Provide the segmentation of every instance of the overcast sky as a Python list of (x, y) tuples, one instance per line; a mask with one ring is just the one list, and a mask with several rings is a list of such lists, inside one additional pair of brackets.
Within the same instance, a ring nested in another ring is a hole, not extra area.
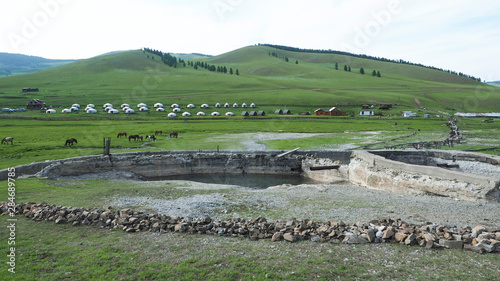
[(118, 0), (0, 0), (0, 52), (19, 53), (55, 59), (76, 59), (87, 58), (113, 51), (148, 47), (174, 53), (199, 53), (216, 55), (256, 43), (269, 43), (303, 48), (340, 50), (394, 59), (401, 59), (465, 73), (489, 81), (500, 80), (500, 1), (492, 0), (322, 0)]

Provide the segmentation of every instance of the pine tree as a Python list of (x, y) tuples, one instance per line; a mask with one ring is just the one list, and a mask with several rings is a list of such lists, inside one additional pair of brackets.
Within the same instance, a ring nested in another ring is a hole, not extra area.
[(373, 70), (372, 75), (372, 76), (376, 76), (377, 75), (376, 70)]
[(348, 70), (350, 73), (351, 71), (351, 67), (349, 65)]
[(381, 74), (379, 70), (377, 73), (377, 77), (381, 77)]
[(230, 69), (230, 73), (232, 76), (233, 72), (233, 69), (231, 67)]
[(346, 65), (344, 65), (344, 71), (347, 71), (348, 69)]
[(238, 75), (239, 75), (239, 70), (237, 68), (235, 74)]
[(298, 60), (296, 60), (295, 64), (298, 64)]
[(335, 69), (338, 70), (338, 63), (335, 63)]
[(360, 68), (360, 72), (361, 74), (365, 74), (365, 72), (363, 68)]

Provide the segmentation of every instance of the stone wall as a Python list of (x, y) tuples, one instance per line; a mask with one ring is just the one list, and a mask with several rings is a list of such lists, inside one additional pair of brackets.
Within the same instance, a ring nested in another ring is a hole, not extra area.
[(38, 204), (34, 203), (20, 204), (13, 206), (6, 202), (0, 202), (0, 215), (7, 215), (11, 214), (22, 215), (36, 221), (51, 221), (57, 224), (70, 224), (74, 226), (88, 225), (103, 228), (121, 229), (127, 232), (171, 232), (205, 234), (232, 237), (244, 237), (252, 240), (267, 239), (274, 241), (283, 241), (294, 242), (302, 240), (309, 240), (315, 242), (343, 243), (348, 244), (375, 243), (395, 243), (419, 246), (429, 248), (445, 248), (464, 249), (482, 253), (500, 253), (500, 229), (487, 229), (482, 226), (457, 228), (443, 225), (412, 225), (400, 220), (385, 219), (349, 225), (341, 221), (328, 221), (324, 222), (308, 220), (268, 221), (262, 217), (250, 220), (236, 218), (225, 220), (214, 220), (209, 217), (195, 218), (170, 216), (163, 214), (147, 214), (140, 212), (135, 212), (130, 209), (114, 210), (110, 208), (106, 209), (90, 209), (59, 206), (44, 203)]

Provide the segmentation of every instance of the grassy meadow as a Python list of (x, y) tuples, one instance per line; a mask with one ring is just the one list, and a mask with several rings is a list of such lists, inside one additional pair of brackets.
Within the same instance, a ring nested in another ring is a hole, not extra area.
[[(260, 46), (250, 46), (215, 57), (198, 57), (193, 60), (240, 70), (240, 75), (215, 73), (202, 69), (195, 70), (191, 66), (172, 68), (161, 63), (159, 57), (138, 50), (97, 57), (33, 73), (0, 78), (0, 108), (25, 107), (29, 100), (39, 98), (58, 111), (54, 115), (37, 110), (10, 113), (0, 112), (0, 137), (13, 136), (14, 144), (0, 144), (0, 169), (36, 162), (80, 156), (102, 154), (103, 138), (111, 138), (111, 153), (172, 150), (244, 150), (248, 141), (266, 145), (267, 150), (287, 150), (299, 147), (303, 150), (376, 148), (413, 142), (445, 140), (449, 135), (448, 120), (456, 111), (477, 112), (497, 112), (500, 105), (500, 89), (444, 72), (420, 67), (331, 54), (297, 53)], [(431, 250), (395, 245), (336, 245), (302, 242), (293, 244), (191, 235), (142, 233), (138, 234), (33, 221), (18, 216), (16, 238), (18, 273), (13, 277), (1, 266), (0, 280), (245, 280), (249, 279), (304, 280), (395, 280), (402, 279), (415, 280), (494, 280), (498, 271), (499, 255), (485, 255), (453, 250)], [(41, 201), (78, 207), (103, 205), (112, 194), (137, 194), (136, 184), (94, 180), (74, 182), (39, 179), (18, 179), (16, 193), (16, 202)], [(483, 118), (460, 118), (458, 124), (466, 142), (447, 149), (470, 150), (500, 147), (499, 120), (483, 124)], [(148, 104), (150, 111), (129, 115), (122, 113), (111, 115), (102, 111), (102, 105), (108, 102), (118, 108), (124, 102), (134, 107), (141, 102)], [(215, 103), (228, 104), (256, 103), (258, 111), (265, 111), (267, 116), (245, 118), (239, 115), (250, 108), (214, 108)], [(336, 106), (346, 112), (348, 116), (326, 118), (298, 114)], [(118, 132), (144, 135), (154, 134), (157, 129), (163, 131), (156, 141), (130, 142), (124, 138), (117, 139)], [(75, 104), (95, 104), (100, 113), (94, 114), (78, 113), (62, 114), (61, 110)], [(283, 134), (307, 133), (318, 134), (303, 138), (259, 139), (260, 133)], [(178, 103), (183, 111), (190, 111), (192, 117), (167, 118), (171, 103)], [(373, 110), (382, 116), (361, 117), (357, 115), (363, 104), (374, 105)], [(8, 237), (7, 220), (0, 219), (0, 237)], [(199, 110), (209, 115), (213, 111), (221, 112), (221, 117), (194, 117)], [(402, 110), (417, 112), (417, 118), (401, 118)], [(152, 106), (158, 102), (165, 104), (166, 112), (155, 112)], [(380, 103), (394, 103), (393, 109), (382, 111), (377, 108)], [(275, 109), (291, 109), (290, 116), (274, 115)], [(67, 138), (76, 138), (79, 142), (71, 147), (63, 146)], [(24, 87), (39, 88), (40, 92), (22, 93)], [(288, 57), (290, 62), (268, 55), (272, 52)], [(168, 137), (170, 131), (180, 131), (178, 139)], [(490, 149), (481, 152), (500, 155), (500, 149)], [(382, 77), (371, 77), (372, 70), (381, 71)], [(141, 193), (156, 193), (158, 189), (141, 189)], [(7, 243), (1, 243), (1, 251), (8, 252)], [(199, 109), (202, 103), (210, 104), (210, 109)], [(351, 66), (351, 72), (342, 71), (345, 64)], [(185, 107), (192, 102), (197, 108), (189, 110)], [(234, 112), (234, 117), (223, 116), (227, 112)], [(177, 192), (175, 197), (190, 194)], [(367, 74), (358, 73), (362, 66)], [(0, 199), (7, 201), (7, 192)]]

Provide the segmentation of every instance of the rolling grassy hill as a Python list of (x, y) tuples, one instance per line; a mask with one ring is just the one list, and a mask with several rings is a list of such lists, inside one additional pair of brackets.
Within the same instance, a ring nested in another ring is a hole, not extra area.
[[(90, 103), (99, 104), (110, 102), (115, 104), (143, 102), (148, 103), (160, 102), (165, 103), (196, 104), (222, 102), (236, 103), (251, 102), (270, 106), (268, 110), (277, 106), (293, 108), (297, 111), (309, 111), (321, 107), (341, 106), (353, 111), (365, 103), (387, 103), (400, 104), (407, 110), (417, 110), (416, 96), (424, 107), (434, 112), (443, 111), (451, 113), (458, 111), (493, 111), (500, 106), (500, 89), (449, 73), (423, 67), (342, 55), (286, 51), (267, 46), (249, 46), (214, 57), (200, 57), (193, 60), (240, 70), (240, 76), (207, 71), (203, 69), (196, 70), (191, 66), (172, 68), (162, 63), (159, 57), (139, 50), (106, 55), (76, 62), (26, 75), (0, 78), (0, 106), (24, 106), (30, 98), (40, 98), (50, 105), (68, 106), (74, 103)], [(22, 87), (39, 87), (40, 93), (21, 93)], [(380, 71), (382, 78), (371, 76), (373, 70)], [(343, 71), (344, 65), (351, 67), (351, 72)], [(366, 74), (360, 75), (360, 68), (364, 68)], [(270, 56), (274, 51), (279, 57)], [(289, 57), (289, 62), (284, 61), (283, 57)], [(334, 69), (337, 62), (339, 70)]]
[(31, 73), (50, 68), (70, 63), (76, 60), (57, 60), (42, 58), (42, 57), (22, 55), (23, 54), (0, 53), (0, 76), (6, 76), (22, 74)]

